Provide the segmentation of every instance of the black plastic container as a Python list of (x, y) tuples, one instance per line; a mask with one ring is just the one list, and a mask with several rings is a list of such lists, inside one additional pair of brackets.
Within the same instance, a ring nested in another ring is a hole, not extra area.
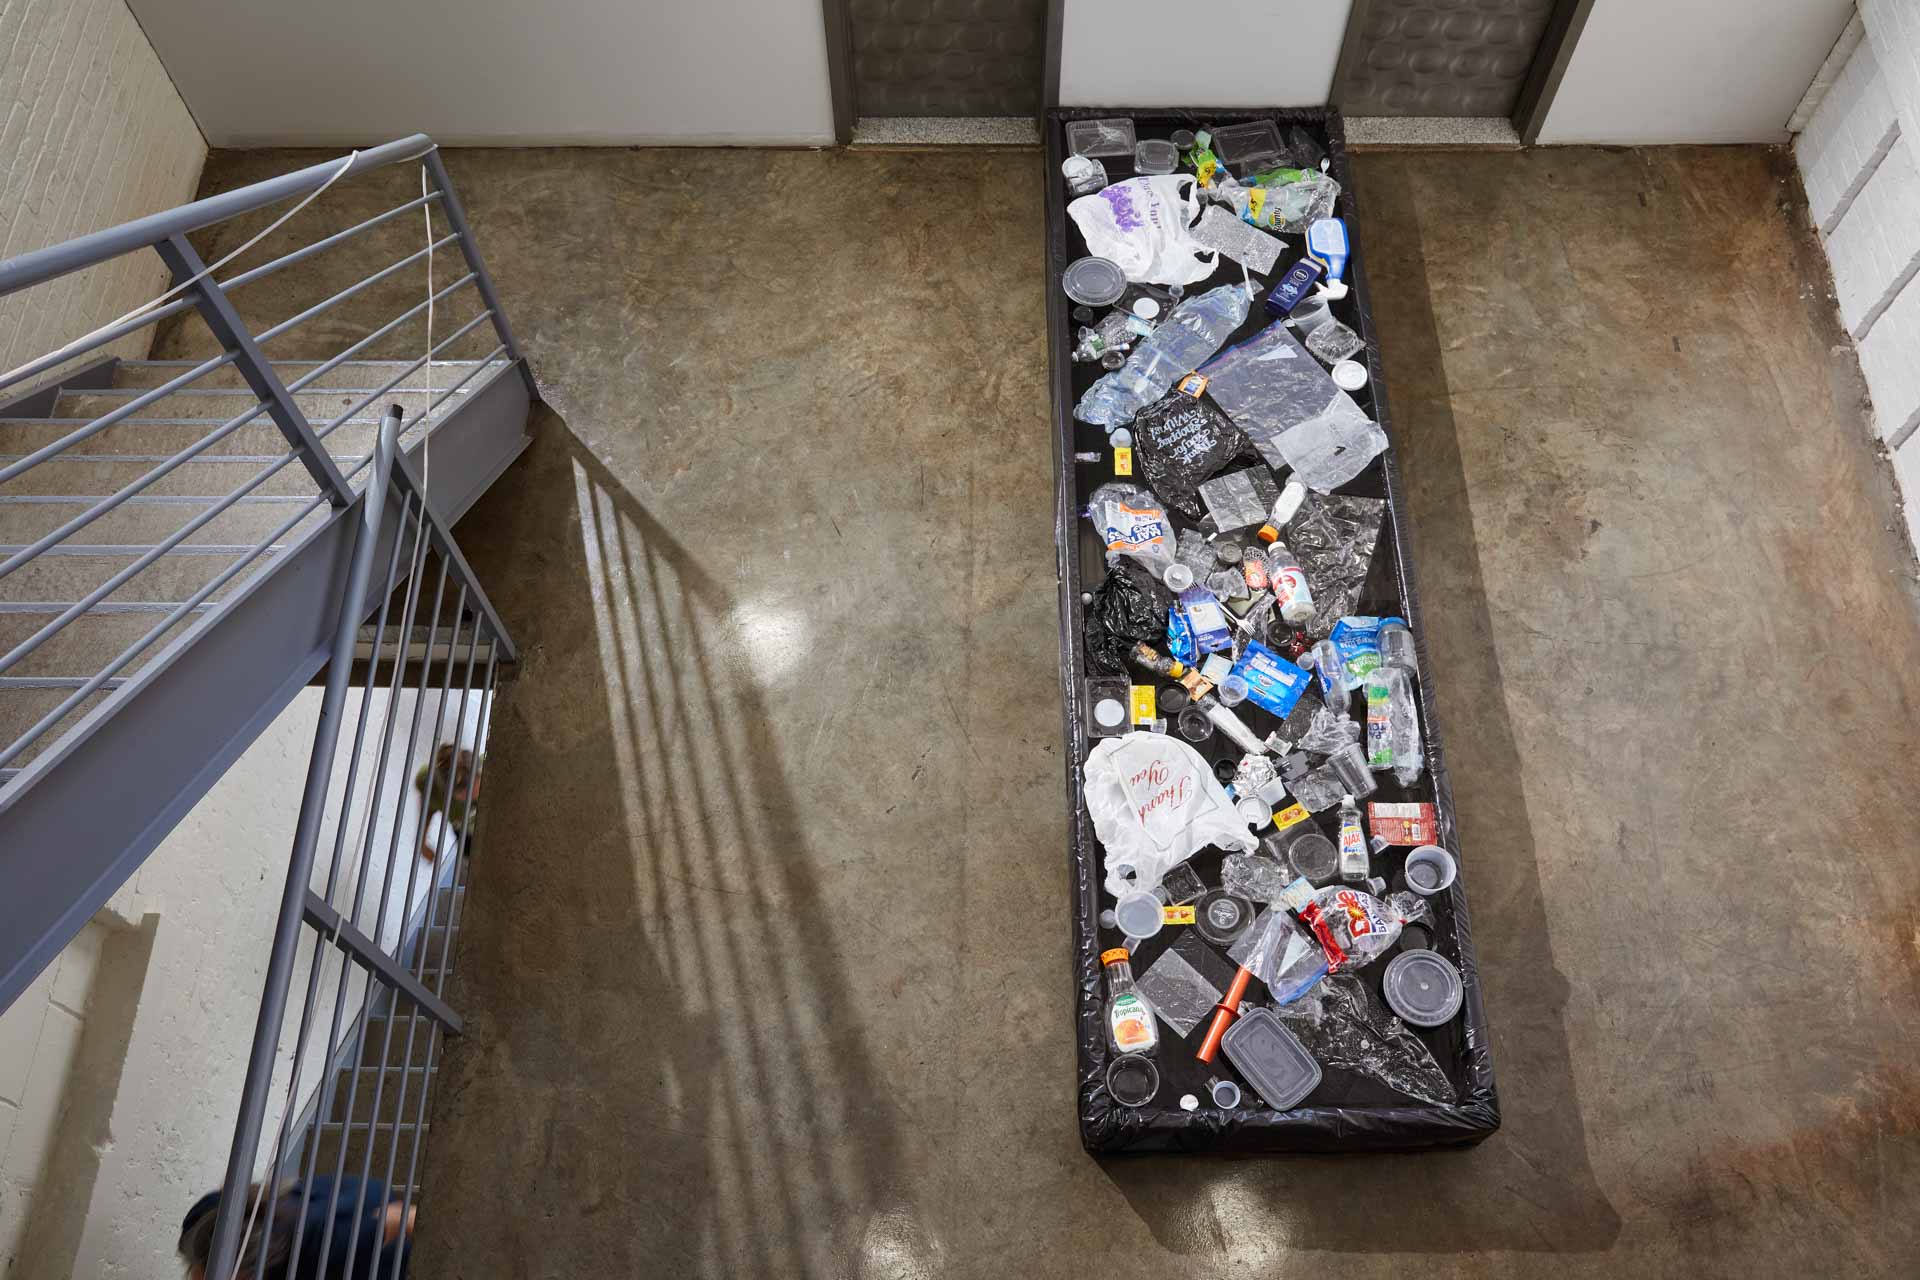
[[(1339, 492), (1386, 498), (1387, 515), (1358, 612), (1406, 617), (1420, 653), (1419, 697), (1428, 769), (1413, 787), (1401, 788), (1386, 774), (1374, 801), (1426, 800), (1436, 804), (1441, 840), (1462, 869), (1452, 888), (1432, 900), (1437, 917), (1430, 945), (1458, 967), (1465, 987), (1462, 1013), (1441, 1028), (1416, 1029), (1458, 1095), (1451, 1106), (1415, 1101), (1373, 1080), (1328, 1065), (1319, 1084), (1298, 1106), (1283, 1113), (1257, 1105), (1248, 1090), (1239, 1108), (1181, 1111), (1176, 1100), (1185, 1093), (1209, 1097), (1206, 1080), (1221, 1071), (1193, 1059), (1200, 1033), (1185, 1041), (1166, 1028), (1155, 1059), (1164, 1082), (1155, 1103), (1137, 1109), (1118, 1106), (1105, 1092), (1107, 1065), (1099, 950), (1121, 942), (1117, 932), (1101, 929), (1101, 849), (1082, 798), (1082, 767), (1091, 744), (1080, 704), (1085, 673), (1081, 596), (1103, 576), (1103, 547), (1080, 512), (1092, 490), (1113, 477), (1104, 431), (1072, 420), (1072, 405), (1103, 369), (1072, 363), (1071, 304), (1058, 286), (1061, 270), (1088, 250), (1066, 213), (1068, 198), (1060, 174), (1066, 121), (1131, 115), (1139, 138), (1268, 118), (1289, 142), (1298, 127), (1325, 151), (1342, 190), (1335, 213), (1347, 220), (1353, 249), (1346, 276), (1353, 291), (1332, 310), (1366, 339), (1369, 383), (1353, 396), (1392, 435), (1365, 280), (1365, 248), (1337, 112), (1105, 108), (1058, 109), (1047, 114), (1048, 318), (1052, 373), (1063, 676), (1069, 786), (1080, 1128), (1090, 1152), (1201, 1151), (1231, 1152), (1390, 1150), (1476, 1143), (1499, 1127), (1499, 1110), (1464, 889), (1472, 864), (1459, 850), (1442, 741), (1434, 716), (1430, 680), (1447, 678), (1428, 656), (1409, 554), (1404, 504), (1391, 448)], [(1139, 945), (1135, 965), (1143, 972), (1179, 931), (1173, 927)], [(1224, 259), (1211, 278), (1187, 287), (1188, 297), (1241, 277), (1239, 265)], [(1220, 884), (1221, 851), (1208, 849), (1190, 862), (1210, 886)], [(1272, 322), (1256, 298), (1248, 319), (1229, 342), (1240, 342)], [(1374, 872), (1392, 878), (1408, 850), (1397, 848), (1374, 860)], [(1384, 958), (1358, 971), (1379, 1004)], [(1304, 252), (1303, 237), (1289, 235), (1275, 277)], [(1198, 748), (1211, 759), (1232, 749), (1218, 735)], [(1134, 176), (1126, 159), (1107, 161), (1112, 181)], [(1315, 816), (1318, 829), (1332, 836), (1337, 814), (1332, 810)], [(1247, 717), (1262, 735), (1275, 725), (1257, 711)], [(1081, 452), (1102, 453), (1099, 464), (1075, 461)]]

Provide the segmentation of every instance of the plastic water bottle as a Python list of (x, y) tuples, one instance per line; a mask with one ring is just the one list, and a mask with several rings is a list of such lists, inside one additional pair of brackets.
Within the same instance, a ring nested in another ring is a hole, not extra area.
[(1289, 624), (1301, 626), (1311, 621), (1315, 613), (1315, 606), (1308, 581), (1303, 569), (1284, 541), (1275, 539), (1266, 550), (1267, 576), (1282, 618)]
[(1101, 427), (1129, 423), (1139, 410), (1158, 400), (1177, 379), (1212, 357), (1248, 315), (1251, 294), (1245, 285), (1225, 285), (1181, 302), (1159, 326), (1137, 346), (1125, 366), (1097, 380), (1075, 408), (1075, 418)]

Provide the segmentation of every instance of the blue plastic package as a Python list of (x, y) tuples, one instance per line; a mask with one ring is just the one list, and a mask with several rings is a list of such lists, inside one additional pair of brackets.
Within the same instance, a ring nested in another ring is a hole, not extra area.
[(1311, 681), (1307, 673), (1258, 641), (1249, 641), (1240, 659), (1235, 664), (1231, 672), (1247, 682), (1249, 700), (1275, 716), (1285, 720)]
[(1198, 659), (1192, 631), (1178, 603), (1169, 608), (1167, 631), (1168, 653), (1174, 660), (1190, 666), (1195, 665)]
[(1230, 649), (1232, 645), (1232, 633), (1224, 610), (1212, 592), (1204, 587), (1196, 585), (1188, 588), (1179, 595), (1177, 608), (1190, 630), (1193, 644), (1198, 653), (1212, 653)]
[(1362, 681), (1381, 664), (1378, 637), (1380, 628), (1387, 623), (1406, 625), (1405, 619), (1394, 616), (1384, 617), (1349, 616), (1336, 621), (1329, 637), (1338, 649), (1351, 681)]

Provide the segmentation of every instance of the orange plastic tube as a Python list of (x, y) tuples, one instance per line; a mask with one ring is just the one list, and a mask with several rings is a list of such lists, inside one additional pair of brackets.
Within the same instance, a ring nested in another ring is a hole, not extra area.
[(1202, 1063), (1211, 1063), (1216, 1056), (1221, 1038), (1237, 1015), (1237, 1011), (1252, 976), (1252, 971), (1243, 965), (1237, 972), (1229, 990), (1215, 1008), (1214, 1018), (1196, 1056)]

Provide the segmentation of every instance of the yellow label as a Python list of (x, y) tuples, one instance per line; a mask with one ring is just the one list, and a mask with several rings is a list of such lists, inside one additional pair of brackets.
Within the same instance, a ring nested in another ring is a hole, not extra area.
[(1255, 187), (1248, 190), (1248, 220), (1258, 225), (1267, 193), (1265, 188)]
[(1133, 474), (1133, 451), (1131, 447), (1123, 446), (1116, 446), (1114, 450), (1113, 463), (1113, 468), (1115, 476), (1129, 476)]
[(1195, 923), (1195, 906), (1191, 904), (1184, 905), (1163, 905), (1163, 924), (1170, 925), (1191, 925)]
[(1273, 822), (1277, 830), (1284, 830), (1308, 819), (1309, 814), (1300, 804), (1296, 803), (1274, 814)]
[(1156, 708), (1156, 690), (1154, 686), (1131, 686), (1131, 700), (1132, 722), (1137, 725), (1151, 724), (1157, 717)]

